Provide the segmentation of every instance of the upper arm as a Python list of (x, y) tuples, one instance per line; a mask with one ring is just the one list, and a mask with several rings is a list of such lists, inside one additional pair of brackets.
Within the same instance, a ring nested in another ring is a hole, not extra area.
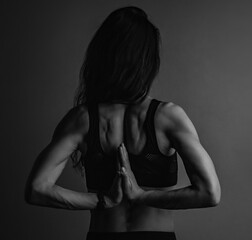
[(179, 106), (175, 104), (165, 106), (166, 118), (168, 122), (166, 132), (170, 140), (172, 145), (177, 151), (181, 157), (185, 167), (187, 173), (189, 178), (192, 185), (198, 189), (203, 190), (209, 191), (215, 194), (220, 194), (220, 187), (218, 179), (212, 160), (207, 152), (201, 144), (196, 130), (193, 124), (183, 109)]
[(75, 107), (70, 110), (63, 118), (56, 127), (51, 140), (49, 144), (42, 150), (36, 159), (28, 180), (29, 185), (30, 183), (34, 187), (41, 187), (50, 185), (54, 184), (60, 175), (64, 168), (70, 155), (77, 149), (82, 139), (85, 134), (87, 127), (87, 118), (86, 109), (83, 107)]

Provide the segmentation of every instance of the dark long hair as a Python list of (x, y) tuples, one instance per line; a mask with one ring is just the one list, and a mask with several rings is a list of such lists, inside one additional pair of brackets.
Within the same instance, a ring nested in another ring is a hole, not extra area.
[[(103, 22), (94, 35), (87, 48), (79, 76), (79, 85), (76, 91), (74, 99), (74, 107), (84, 103), (87, 105), (100, 102), (113, 103), (135, 104), (143, 101), (148, 94), (153, 81), (159, 70), (160, 62), (159, 50), (161, 41), (159, 29), (153, 25), (148, 18), (147, 14), (140, 8), (133, 6), (126, 6), (113, 11)], [(71, 156), (76, 166), (79, 162), (76, 159), (76, 153)]]

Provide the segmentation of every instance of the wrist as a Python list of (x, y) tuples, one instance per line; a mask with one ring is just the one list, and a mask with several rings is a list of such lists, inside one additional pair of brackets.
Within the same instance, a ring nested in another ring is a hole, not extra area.
[(114, 202), (112, 201), (110, 197), (106, 194), (104, 195), (105, 207), (106, 208), (111, 208), (115, 206)]
[(103, 191), (99, 191), (95, 194), (97, 194), (98, 201), (95, 209), (100, 210), (101, 210), (105, 209), (107, 204), (106, 205), (105, 194)]
[(146, 192), (149, 192), (143, 189), (141, 189), (141, 190), (138, 194), (134, 201), (135, 203), (140, 205), (144, 205), (146, 196), (148, 193)]

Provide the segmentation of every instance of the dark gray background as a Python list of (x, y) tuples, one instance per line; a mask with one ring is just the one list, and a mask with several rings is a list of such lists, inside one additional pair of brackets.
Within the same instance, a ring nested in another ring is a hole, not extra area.
[[(72, 105), (73, 94), (78, 82), (78, 74), (87, 44), (99, 25), (112, 10), (130, 4), (141, 7), (149, 14), (150, 18), (160, 29), (163, 43), (161, 51), (161, 66), (160, 73), (156, 79), (150, 95), (164, 101), (171, 101), (182, 106), (194, 123), (203, 145), (213, 159), (222, 187), (222, 197), (220, 205), (215, 208), (175, 211), (176, 232), (178, 239), (230, 240), (250, 238), (252, 217), (250, 205), (252, 201), (251, 187), (252, 153), (251, 128), (252, 116), (251, 111), (252, 95), (251, 91), (252, 61), (252, 6), (251, 1), (102, 1), (6, 1), (2, 9), (2, 31), (3, 49), (1, 55), (4, 64), (1, 73), (1, 157), (1, 203), (4, 222), (1, 227), (7, 239), (85, 239), (90, 216), (88, 211), (73, 211), (35, 207), (25, 204), (23, 195), (25, 181), (36, 157), (49, 141), (56, 125)], [(71, 167), (70, 162), (58, 182), (63, 186), (78, 190), (85, 190), (85, 183)], [(189, 183), (180, 161), (179, 187)]]

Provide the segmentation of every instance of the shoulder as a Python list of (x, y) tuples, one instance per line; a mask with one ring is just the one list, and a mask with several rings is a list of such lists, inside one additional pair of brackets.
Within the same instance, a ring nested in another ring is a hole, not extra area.
[(180, 123), (181, 122), (186, 121), (184, 120), (188, 117), (184, 109), (179, 105), (172, 102), (163, 102), (162, 100), (161, 104), (159, 114), (163, 121), (164, 121), (168, 124), (173, 125), (175, 124), (176, 125)]
[(58, 137), (65, 135), (72, 134), (79, 134), (83, 135), (84, 133), (88, 131), (89, 125), (89, 119), (87, 106), (83, 105), (78, 105), (68, 110), (62, 118), (57, 125), (53, 134), (53, 138)]
[(172, 125), (176, 125), (180, 124), (184, 122), (188, 119), (188, 117), (184, 109), (179, 105), (172, 102), (162, 102), (161, 111), (160, 109), (161, 115), (165, 121)]
[(166, 132), (170, 134), (176, 132), (189, 132), (193, 134), (198, 137), (196, 130), (191, 120), (186, 112), (183, 107), (179, 105), (172, 102), (163, 102), (162, 105), (160, 112), (161, 112), (162, 120), (165, 127)]

